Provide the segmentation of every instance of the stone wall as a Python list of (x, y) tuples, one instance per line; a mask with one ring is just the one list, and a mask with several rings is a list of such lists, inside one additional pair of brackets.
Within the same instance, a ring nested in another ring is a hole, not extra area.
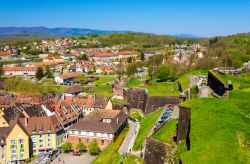
[(207, 83), (210, 88), (218, 95), (220, 96), (225, 95), (223, 94), (227, 91), (226, 90), (224, 83), (219, 80), (214, 74), (209, 71), (208, 74), (208, 79)]
[(158, 141), (155, 140), (150, 137), (151, 138), (147, 138), (146, 143), (145, 154), (144, 159), (144, 163), (147, 164), (162, 164), (167, 163), (171, 164), (174, 163), (173, 160), (173, 156), (172, 158), (173, 153), (173, 149), (174, 149), (171, 145), (167, 145), (162, 142)]
[(135, 108), (140, 109), (146, 114), (148, 114), (163, 106), (167, 104), (175, 104), (175, 105), (179, 104), (180, 100), (180, 98), (175, 96), (149, 96), (146, 90), (141, 88), (131, 88), (124, 90), (124, 100), (125, 98), (127, 102), (126, 106), (129, 108)]
[(191, 129), (190, 125), (191, 115), (191, 110), (190, 108), (182, 107), (180, 105), (179, 110), (179, 120), (177, 132), (177, 143), (179, 143), (179, 141), (188, 139), (189, 137), (190, 127)]

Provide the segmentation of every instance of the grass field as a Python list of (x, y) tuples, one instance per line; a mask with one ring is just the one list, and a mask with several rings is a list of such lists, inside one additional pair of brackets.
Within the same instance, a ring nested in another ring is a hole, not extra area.
[(182, 87), (182, 89), (183, 91), (189, 88), (190, 82), (190, 74), (188, 73), (183, 75), (175, 81), (178, 82), (179, 81)]
[[(92, 163), (93, 164), (116, 164), (120, 163), (122, 156), (122, 155), (118, 153), (119, 148), (122, 143), (123, 140), (127, 134), (129, 130), (129, 129), (127, 126), (126, 129), (125, 127), (119, 136), (118, 136), (116, 140), (109, 145)], [(131, 164), (129, 163), (135, 164), (139, 162), (141, 164), (143, 163), (143, 159), (132, 155), (129, 155), (128, 158), (125, 158), (123, 163), (126, 163)]]
[(145, 116), (142, 116), (138, 110), (130, 110), (130, 112), (129, 117), (130, 117), (139, 121)]
[[(249, 97), (244, 95), (242, 91), (240, 98), (236, 99), (238, 97), (235, 95), (228, 99), (217, 99), (213, 98), (199, 99), (194, 99), (188, 102), (184, 103), (184, 105), (190, 106), (192, 111), (191, 118), (191, 129), (190, 134), (191, 150), (181, 153), (181, 158), (183, 163), (220, 163), (224, 164), (229, 163), (250, 163), (250, 127), (249, 129), (250, 122), (249, 105), (250, 107)], [(239, 95), (241, 94), (236, 92), (235, 94)]]
[(105, 77), (99, 77), (99, 79), (95, 81), (95, 84), (98, 85), (105, 84), (115, 79), (115, 77), (112, 77), (109, 76)]
[(142, 119), (140, 121), (140, 128), (136, 139), (133, 147), (133, 150), (137, 151), (140, 150), (141, 147), (144, 141), (150, 132), (160, 115), (164, 109), (162, 108), (161, 108), (157, 110), (156, 111), (149, 114)]
[(129, 87), (127, 88), (137, 86), (141, 84), (141, 82), (139, 78), (133, 77), (135, 78), (131, 78), (126, 84), (126, 87)]
[(139, 86), (140, 88), (144, 88), (148, 90), (149, 95), (154, 96), (179, 96), (180, 92), (179, 93), (177, 85), (176, 83), (168, 82), (158, 82), (160, 83), (155, 83), (155, 86), (151, 85), (153, 86)]
[(173, 141), (171, 137), (176, 135), (176, 126), (178, 122), (178, 120), (171, 120), (169, 121), (158, 130), (153, 136), (154, 139), (159, 140), (165, 143), (173, 144)]
[(5, 84), (4, 85), (4, 90), (10, 92), (23, 95), (34, 96), (38, 96), (45, 93), (52, 92), (64, 92), (67, 90), (67, 86), (59, 86), (55, 84), (39, 84), (33, 83), (28, 80), (24, 80), (23, 78), (19, 77), (9, 77), (4, 79)]

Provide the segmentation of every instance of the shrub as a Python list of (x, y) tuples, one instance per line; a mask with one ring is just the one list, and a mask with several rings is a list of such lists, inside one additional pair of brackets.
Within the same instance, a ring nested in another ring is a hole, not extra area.
[(79, 141), (76, 146), (76, 147), (80, 152), (84, 152), (87, 151), (87, 148), (85, 144), (80, 141)]
[(95, 140), (91, 142), (88, 147), (89, 153), (92, 155), (96, 155), (100, 153), (101, 151), (98, 145), (96, 140)]
[(68, 153), (66, 152), (70, 152), (72, 149), (72, 143), (68, 141), (64, 143), (61, 147), (62, 151)]

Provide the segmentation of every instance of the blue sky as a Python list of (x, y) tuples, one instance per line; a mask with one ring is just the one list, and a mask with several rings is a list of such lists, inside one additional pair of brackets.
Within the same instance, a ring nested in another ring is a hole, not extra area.
[(110, 30), (128, 30), (142, 32), (147, 32), (159, 34), (191, 34), (199, 36), (210, 36), (225, 35), (243, 32), (250, 32), (250, 0), (0, 0), (0, 27), (18, 26), (19, 27), (41, 26), (52, 27), (73, 27), (97, 29)]

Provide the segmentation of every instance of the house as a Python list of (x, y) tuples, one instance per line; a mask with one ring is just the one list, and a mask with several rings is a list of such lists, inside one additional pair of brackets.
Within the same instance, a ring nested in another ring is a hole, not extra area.
[(62, 63), (64, 62), (64, 60), (62, 57), (58, 56), (55, 56), (49, 55), (45, 58), (43, 58), (43, 62), (49, 62)]
[(71, 126), (83, 118), (84, 114), (83, 110), (82, 110), (81, 106), (80, 106), (76, 103), (75, 103), (73, 98), (70, 98), (66, 99), (62, 99), (57, 102), (57, 104), (52, 105), (53, 110), (59, 121), (61, 125), (65, 128), (67, 128)]
[(70, 83), (74, 82), (76, 77), (83, 75), (83, 73), (81, 72), (70, 72), (72, 73), (63, 74), (59, 76), (55, 77), (55, 82), (58, 84), (63, 84)]
[(69, 87), (66, 93), (68, 95), (76, 96), (77, 95), (83, 92), (83, 90), (81, 86), (79, 85), (73, 85)]
[(74, 125), (68, 129), (68, 139), (71, 143), (76, 144), (80, 141), (87, 145), (94, 140), (96, 140), (98, 144), (101, 148), (103, 148), (109, 145), (113, 140), (122, 130), (127, 124), (127, 117), (128, 117), (123, 111), (119, 110), (107, 110), (99, 109), (101, 110), (96, 110), (91, 113), (85, 117), (85, 118)]
[(4, 75), (7, 76), (34, 76), (36, 73), (37, 68), (34, 66), (24, 66), (26, 67), (20, 66), (5, 66), (3, 67), (4, 73)]
[(4, 164), (11, 163), (20, 163), (24, 161), (25, 161), (25, 159), (29, 158), (31, 154), (30, 155), (29, 142), (29, 136), (27, 132), (19, 121), (18, 119), (14, 124), (7, 127), (0, 127), (0, 158), (0, 163)]
[(31, 139), (30, 146), (32, 155), (33, 154), (38, 154), (42, 152), (51, 150), (56, 148), (62, 143), (64, 139), (63, 137), (64, 132), (63, 128), (55, 115), (49, 117), (48, 116), (38, 117), (33, 117), (29, 118), (25, 117), (23, 118), (19, 118), (19, 120), (23, 127), (27, 132)]
[(10, 52), (6, 52), (2, 51), (0, 53), (0, 59), (4, 61), (5, 60), (9, 60), (11, 58), (12, 54)]

